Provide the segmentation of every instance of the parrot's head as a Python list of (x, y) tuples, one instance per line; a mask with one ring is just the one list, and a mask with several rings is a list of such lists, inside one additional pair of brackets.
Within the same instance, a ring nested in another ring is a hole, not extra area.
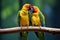
[(39, 12), (40, 11), (38, 7), (36, 6), (32, 6), (33, 12), (32, 13), (33, 15), (37, 15)]
[(24, 10), (27, 12), (28, 10), (28, 13), (30, 16), (33, 11), (33, 9), (31, 4), (24, 4), (22, 8)]
[(33, 5), (29, 4), (24, 4), (22, 8), (23, 9), (27, 11), (29, 11), (31, 6)]

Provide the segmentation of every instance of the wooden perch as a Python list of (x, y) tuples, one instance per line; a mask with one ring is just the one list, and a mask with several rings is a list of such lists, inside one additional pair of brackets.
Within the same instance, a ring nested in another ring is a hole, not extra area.
[(60, 28), (56, 28), (44, 27), (34, 27), (30, 26), (28, 27), (16, 27), (3, 29), (0, 29), (0, 34), (11, 33), (19, 32), (28, 31), (36, 31), (47, 32), (57, 34), (57, 33), (60, 34)]

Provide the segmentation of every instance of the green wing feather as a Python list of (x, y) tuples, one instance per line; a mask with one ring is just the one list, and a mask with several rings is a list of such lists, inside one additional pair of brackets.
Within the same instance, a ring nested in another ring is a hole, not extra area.
[[(45, 26), (45, 20), (44, 16), (41, 11), (40, 11), (39, 15), (41, 23), (41, 26)], [(38, 35), (37, 33), (38, 37), (39, 40), (44, 40), (44, 32), (42, 32), (38, 31)]]
[(45, 26), (45, 19), (44, 14), (40, 11), (39, 15), (41, 20), (40, 19), (41, 22), (41, 26)]
[(20, 26), (20, 10), (17, 15), (17, 18), (18, 26)]

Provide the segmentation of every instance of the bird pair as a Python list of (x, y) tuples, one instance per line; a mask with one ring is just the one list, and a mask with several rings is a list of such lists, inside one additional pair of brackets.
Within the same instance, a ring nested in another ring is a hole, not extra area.
[[(44, 16), (37, 6), (33, 6), (30, 4), (24, 4), (21, 10), (19, 10), (18, 17), (18, 22), (19, 26), (23, 27), (24, 26), (28, 27), (29, 26), (45, 26), (45, 20)], [(26, 32), (21, 32), (20, 34), (22, 38), (22, 40), (29, 40), (27, 39), (28, 37), (28, 32), (24, 31)], [(43, 33), (41, 32), (35, 32), (37, 36), (39, 39), (39, 40), (43, 40)]]

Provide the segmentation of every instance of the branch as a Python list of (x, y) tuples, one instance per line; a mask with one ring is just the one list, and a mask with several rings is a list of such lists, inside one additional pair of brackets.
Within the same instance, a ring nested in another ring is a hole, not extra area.
[(16, 27), (12, 28), (0, 29), (0, 34), (11, 33), (19, 32), (28, 31), (36, 31), (47, 32), (56, 34), (60, 34), (60, 28), (56, 28), (44, 27), (36, 27), (38, 26), (34, 27), (31, 26), (27, 27)]

